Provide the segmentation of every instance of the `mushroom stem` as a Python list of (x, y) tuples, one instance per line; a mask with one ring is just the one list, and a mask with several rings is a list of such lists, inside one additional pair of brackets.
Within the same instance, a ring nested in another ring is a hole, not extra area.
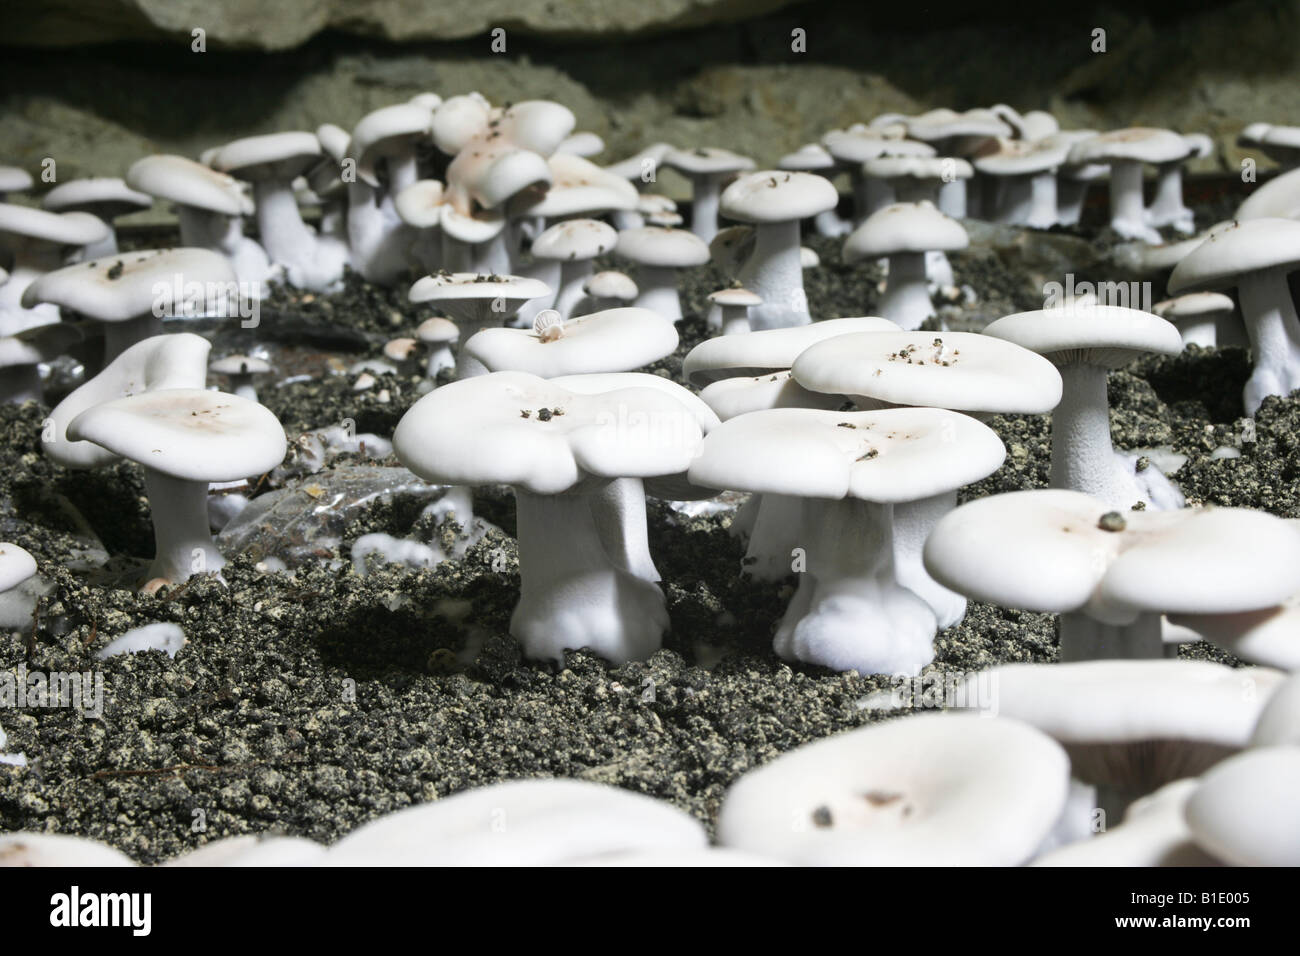
[(645, 659), (659, 649), (669, 620), (659, 587), (616, 567), (603, 546), (591, 503), (581, 494), (538, 495), (517, 487), (516, 496), (521, 591), (520, 600), (511, 618), (511, 632), (521, 643), (528, 657), (562, 661), (565, 649), (587, 648), (616, 664)]
[(1253, 417), (1264, 399), (1270, 395), (1286, 396), (1300, 386), (1300, 324), (1286, 279), (1285, 266), (1245, 274), (1240, 278), (1238, 288), (1241, 307), (1250, 341), (1253, 363), (1253, 371), (1244, 389), (1243, 397), (1246, 413)]
[(754, 228), (754, 246), (751, 254), (742, 267), (737, 278), (741, 285), (753, 292), (764, 301), (750, 310), (750, 326), (755, 330), (807, 325), (811, 321), (804, 292), (800, 248), (800, 223), (796, 220), (756, 224)]
[(226, 562), (213, 543), (209, 527), (207, 506), (208, 482), (175, 478), (146, 467), (144, 471), (144, 481), (155, 532), (156, 553), (148, 573), (148, 579), (160, 578), (175, 583), (183, 581), (195, 573), (219, 572)]
[(604, 489), (589, 496), (592, 513), (606, 552), (617, 567), (648, 582), (657, 583), (661, 578), (649, 550), (648, 529), (644, 484), (641, 478), (620, 478), (609, 482)]
[(593, 272), (592, 259), (563, 261), (559, 271), (559, 291), (555, 294), (553, 308), (560, 313), (563, 318), (568, 319), (572, 317), (575, 308), (586, 296), (582, 286), (591, 276)]
[(150, 313), (120, 322), (102, 322), (105, 337), (104, 346), (104, 364), (106, 365), (128, 348), (148, 338), (162, 334), (163, 328), (163, 319)]
[(649, 309), (656, 312), (669, 321), (676, 322), (682, 318), (682, 312), (676, 286), (676, 269), (668, 267), (657, 267), (640, 265), (637, 272), (638, 296), (633, 304), (637, 307)]
[(443, 368), (454, 368), (457, 364), (451, 348), (449, 344), (435, 344), (430, 349), (426, 365), (426, 375), (432, 381), (436, 382), (438, 374)]
[(1077, 225), (1080, 221), (1088, 190), (1091, 184), (1088, 180), (1073, 178), (1069, 176), (1057, 176), (1057, 222), (1063, 226)]
[(803, 504), (800, 498), (774, 494), (753, 495), (745, 507), (752, 509), (752, 521), (748, 528), (741, 527), (737, 532), (748, 536), (748, 543), (743, 565), (745, 572), (757, 580), (779, 581), (793, 573), (793, 551), (800, 539), (800, 524), (803, 513)]
[(1085, 364), (1062, 364), (1059, 368), (1063, 383), (1062, 400), (1052, 414), (1052, 447), (1050, 471), (1050, 487), (1086, 492), (1115, 508), (1128, 509), (1143, 498), (1135, 477), (1126, 473), (1125, 466), (1112, 448), (1107, 391), (1107, 370), (1100, 366)]
[(309, 267), (313, 260), (316, 246), (316, 236), (303, 222), (296, 198), (290, 185), (277, 180), (259, 180), (254, 183), (256, 214), (261, 243), (274, 262), (291, 268)]
[(715, 174), (698, 174), (690, 177), (692, 184), (692, 199), (690, 231), (706, 242), (710, 242), (717, 233), (721, 177)]
[(808, 570), (801, 576), (798, 590), (774, 637), (774, 647), (779, 656), (866, 674), (915, 674), (933, 660), (933, 639), (936, 632), (936, 617), (925, 603), (896, 580), (893, 553), (893, 506), (855, 500), (803, 499), (803, 533), (808, 536)]
[(1111, 163), (1110, 190), (1110, 201), (1111, 227), (1124, 238), (1141, 240), (1150, 243), (1157, 243), (1161, 241), (1159, 233), (1147, 224), (1143, 192), (1142, 166), (1140, 162), (1117, 160)]
[(415, 152), (410, 150), (388, 156), (385, 160), (388, 177), (387, 194), (394, 196), (407, 187), (418, 181), (419, 177)]
[(20, 404), (29, 400), (38, 401), (42, 399), (42, 386), (38, 364), (25, 364), (10, 366), (0, 370), (0, 404)]
[(968, 217), (967, 200), (967, 183), (965, 179), (955, 178), (950, 181), (940, 183), (937, 192), (937, 200), (936, 205), (940, 211), (954, 219), (963, 219)]
[(957, 491), (948, 492), (910, 502), (899, 503), (894, 506), (894, 558), (898, 582), (927, 603), (936, 615), (940, 629), (951, 627), (963, 620), (966, 608), (966, 599), (935, 581), (924, 568), (922, 558), (925, 541), (939, 520), (955, 508), (957, 503)]
[(891, 255), (888, 259), (888, 274), (885, 290), (879, 304), (880, 315), (897, 323), (905, 330), (917, 330), (934, 312), (928, 290), (925, 253), (904, 252)]
[(1081, 611), (1062, 614), (1058, 621), (1059, 659), (1061, 663), (1105, 659), (1158, 659), (1163, 657), (1162, 625), (1160, 613), (1143, 613), (1129, 624), (1107, 624)]
[(721, 311), (721, 335), (743, 334), (750, 331), (749, 312), (749, 307), (743, 306), (722, 306)]
[(1155, 227), (1169, 226), (1184, 234), (1191, 234), (1194, 230), (1194, 219), (1191, 210), (1186, 207), (1183, 196), (1183, 182), (1182, 161), (1158, 165), (1154, 195), (1151, 203), (1147, 210), (1148, 222)]

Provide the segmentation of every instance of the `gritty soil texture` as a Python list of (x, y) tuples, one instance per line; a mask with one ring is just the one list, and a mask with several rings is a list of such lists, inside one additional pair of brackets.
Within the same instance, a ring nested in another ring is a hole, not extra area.
[[(263, 571), (247, 556), (231, 556), (223, 586), (205, 577), (149, 596), (129, 588), (131, 561), (153, 553), (148, 507), (138, 469), (128, 464), (71, 474), (41, 454), (42, 406), (0, 406), (0, 536), (32, 551), (51, 590), (38, 602), (34, 630), (0, 636), (0, 671), (96, 671), (104, 677), (103, 719), (87, 719), (68, 709), (0, 710), (9, 750), (27, 754), (29, 767), (0, 767), (0, 829), (75, 833), (105, 841), (150, 864), (223, 836), (272, 830), (329, 842), (379, 814), (505, 779), (551, 775), (605, 782), (670, 801), (710, 824), (728, 785), (739, 775), (806, 741), (882, 718), (862, 698), (896, 686), (894, 680), (787, 665), (771, 653), (770, 636), (795, 583), (765, 584), (740, 575), (742, 548), (727, 532), (728, 514), (689, 518), (651, 501), (651, 548), (662, 575), (673, 630), (651, 661), (615, 668), (582, 651), (556, 666), (524, 661), (507, 628), (518, 585), (511, 496), (489, 488), (476, 497), (480, 514), (500, 526), (460, 559), (423, 570), (373, 562), (368, 576), (353, 574), (346, 549), (363, 532), (378, 531), (425, 540), (440, 532), (416, 510), (379, 498), (346, 531), (335, 556), (288, 573)], [(1111, 376), (1112, 425), (1119, 448), (1170, 447), (1188, 461), (1174, 476), (1194, 502), (1255, 507), (1300, 517), (1300, 400), (1269, 399), (1251, 428), (1242, 417), (1240, 392), (1249, 368), (1244, 352), (1191, 349), (1178, 357), (1142, 360)], [(401, 291), (376, 289), (353, 276), (338, 295), (314, 296), (280, 290), (266, 304), (259, 340), (282, 370), (313, 377), (260, 392), (291, 434), (352, 419), (359, 431), (388, 436), (422, 385), (414, 369), (379, 375), (373, 388), (355, 392), (350, 366), (380, 359), (383, 340), (411, 331), (427, 313), (407, 304)], [(1054, 618), (972, 603), (964, 622), (937, 637), (934, 677), (1015, 661), (1051, 661), (1055, 656)], [(808, 274), (807, 294), (814, 317), (869, 315), (875, 308), (880, 271), (872, 264), (846, 265), (835, 241), (810, 239), (823, 264)], [(1009, 448), (1004, 466), (964, 492), (964, 498), (1046, 485), (1050, 425), (1045, 416), (1007, 416), (990, 422)], [(1037, 307), (1039, 291), (997, 257), (952, 256), (957, 279), (977, 291), (976, 313)], [(704, 296), (727, 283), (715, 269), (701, 268), (682, 276), (682, 345), (652, 371), (676, 376), (685, 352), (704, 336)], [(181, 624), (189, 641), (173, 660), (155, 651), (96, 662), (92, 653), (130, 628), (159, 620)], [(108, 568), (88, 570), (85, 553), (97, 540), (113, 559)], [(1230, 660), (1205, 644), (1182, 653)]]

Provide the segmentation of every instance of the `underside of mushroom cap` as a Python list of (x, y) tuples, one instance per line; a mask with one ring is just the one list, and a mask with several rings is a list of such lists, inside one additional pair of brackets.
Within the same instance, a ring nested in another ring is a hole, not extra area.
[(128, 185), (156, 197), (182, 205), (229, 216), (248, 215), (254, 211), (253, 201), (245, 195), (237, 180), (226, 174), (182, 156), (165, 154), (144, 157), (136, 161), (129, 169), (125, 178)]
[(281, 179), (288, 181), (304, 173), (319, 162), (323, 154), (322, 147), (315, 133), (304, 131), (288, 131), (242, 138), (233, 141), (220, 148), (210, 164), (213, 168), (244, 180)]
[(792, 369), (795, 380), (811, 391), (867, 397), (897, 405), (926, 406), (973, 412), (1026, 414), (1048, 412), (1060, 402), (1062, 387), (1061, 376), (1049, 361), (1022, 347), (975, 333), (882, 331), (845, 335), (810, 347), (797, 357)]
[(106, 224), (91, 215), (80, 212), (58, 213), (32, 207), (0, 202), (0, 234), (6, 233), (66, 246), (81, 246), (100, 241), (108, 236), (109, 230)]
[(1198, 246), (1180, 260), (1170, 276), (1168, 287), (1170, 294), (1207, 290), (1220, 290), (1235, 286), (1240, 276), (1252, 272), (1281, 267), (1289, 268), (1300, 267), (1300, 221), (1276, 218), (1260, 218), (1233, 223), (1217, 228)]
[(1183, 351), (1183, 342), (1177, 328), (1163, 318), (1137, 309), (1080, 302), (1060, 307), (1019, 313), (999, 318), (984, 328), (983, 335), (1006, 340), (1049, 358), (1055, 365), (1086, 364), (1116, 369), (1143, 354), (1153, 353), (1173, 355)]
[(948, 492), (993, 473), (1006, 457), (1003, 443), (989, 428), (971, 417), (943, 409), (903, 408), (864, 412), (850, 412), (789, 408), (754, 412), (725, 421), (708, 435), (688, 475), (694, 483), (710, 487), (798, 497), (836, 499), (853, 498), (880, 503), (908, 502)]
[(410, 408), (394, 432), (394, 447), (403, 463), (428, 481), (461, 485), (508, 484), (543, 496), (582, 488), (587, 480), (632, 477), (647, 478), (684, 472), (697, 452), (702, 433), (693, 412), (668, 394), (647, 388), (624, 389), (592, 395), (581, 395), (530, 374), (498, 371), (438, 387)]

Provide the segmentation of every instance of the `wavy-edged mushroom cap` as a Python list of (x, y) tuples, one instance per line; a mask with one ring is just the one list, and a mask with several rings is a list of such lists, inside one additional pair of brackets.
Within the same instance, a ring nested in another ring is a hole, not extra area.
[(1161, 317), (1176, 324), (1185, 320), (1202, 318), (1208, 316), (1231, 313), (1235, 307), (1233, 300), (1223, 293), (1205, 291), (1189, 293), (1156, 303), (1152, 310)]
[(551, 218), (594, 214), (614, 210), (630, 210), (636, 208), (639, 196), (635, 188), (626, 180), (577, 155), (560, 153), (552, 156), (546, 161), (549, 172), (549, 186), (544, 195), (534, 200), (527, 193), (511, 204), (511, 213), (515, 215)]
[(704, 175), (726, 175), (754, 169), (756, 163), (751, 159), (723, 148), (709, 147), (701, 147), (692, 149), (671, 149), (662, 157), (662, 163), (689, 176)]
[[(548, 294), (551, 290), (543, 281), (534, 278), (509, 275), (493, 275), (470, 273), (440, 273), (423, 277), (412, 284), (408, 297), (413, 303), (430, 302), (454, 318), (471, 321), (486, 319), (495, 311), (504, 316), (513, 315), (525, 302)], [(499, 301), (505, 310), (494, 310), (493, 305)]]
[(1206, 772), (1197, 790), (1188, 798), (1185, 816), (1196, 843), (1216, 858), (1232, 866), (1300, 866), (1300, 813), (1296, 813), (1296, 802), (1300, 789), (1300, 747), (1271, 747), (1246, 752), (1229, 758)]
[(0, 542), (0, 595), (8, 591), (33, 577), (37, 571), (37, 564), (33, 556), (20, 546), (9, 542)]
[(1045, 357), (1056, 365), (1083, 364), (1113, 368), (1122, 366), (1143, 354), (1152, 353), (1175, 355), (1183, 350), (1182, 337), (1173, 324), (1152, 313), (1118, 306), (1098, 305), (1081, 302), (1067, 306), (1019, 313), (999, 318), (984, 328), (982, 335), (1008, 341)]
[[(1120, 776), (1137, 770), (1148, 780), (1162, 783), (1199, 774), (1228, 754), (1246, 746), (1264, 703), (1282, 682), (1283, 674), (1267, 668), (1233, 668), (1206, 661), (1176, 660), (1099, 660), (1056, 664), (1007, 664), (971, 677), (954, 693), (954, 699), (981, 705), (980, 688), (995, 687), (997, 713), (1034, 726), (1062, 744), (1072, 754), (1076, 776), (1092, 784), (1125, 786)], [(1156, 743), (1184, 742), (1190, 746), (1156, 749)], [(1117, 750), (1127, 746), (1135, 749), (1125, 755)], [(1103, 745), (1115, 748), (1115, 753), (1102, 752)]]
[(529, 250), (535, 258), (564, 261), (589, 260), (612, 250), (617, 243), (618, 233), (612, 226), (597, 220), (583, 218), (562, 221), (547, 228), (535, 238)]
[(688, 475), (694, 483), (708, 487), (796, 497), (835, 499), (853, 498), (880, 503), (909, 502), (948, 492), (987, 476), (1000, 466), (1005, 456), (1005, 446), (991, 429), (971, 417), (943, 409), (904, 408), (856, 412), (795, 408), (779, 408), (742, 415), (724, 422), (708, 435)]
[(583, 289), (587, 295), (597, 299), (609, 299), (625, 302), (631, 302), (637, 297), (639, 290), (634, 280), (622, 272), (614, 270), (605, 270), (594, 274), (584, 282)]
[(1058, 370), (1045, 358), (1017, 345), (975, 333), (883, 331), (858, 333), (818, 344), (800, 353), (792, 367), (794, 378), (810, 391), (866, 397), (897, 405), (928, 406), (980, 413), (1023, 414), (1048, 412), (1060, 402), (1063, 384)]
[(23, 168), (7, 165), (0, 165), (0, 194), (16, 192), (23, 192), (31, 189), (34, 184), (32, 176)]
[(976, 108), (962, 113), (945, 108), (937, 108), (907, 119), (906, 123), (908, 134), (911, 138), (925, 142), (941, 141), (956, 137), (985, 138), (1008, 137), (1012, 132), (1011, 126), (993, 110)]
[(612, 786), (562, 779), (538, 779), (513, 781), (465, 791), (446, 798), (390, 813), (351, 832), (328, 850), (325, 865), (351, 866), (362, 865), (549, 865), (640, 850), (704, 850), (708, 839), (698, 820), (664, 802)]
[(965, 503), (939, 520), (924, 546), (925, 567), (938, 582), (968, 597), (1005, 607), (1059, 613), (1085, 609), (1098, 619), (1116, 624), (1131, 623), (1141, 613), (1225, 613), (1273, 606), (1300, 588), (1300, 536), (1283, 520), (1262, 512), (1231, 508), (1188, 509), (1118, 513), (1090, 495), (1070, 490), (1040, 489), (998, 495)]
[(374, 169), (376, 162), (393, 155), (399, 155), (413, 148), (415, 143), (428, 137), (432, 129), (433, 113), (422, 106), (411, 103), (403, 103), (380, 108), (369, 113), (360, 120), (353, 129), (348, 149), (348, 157), (356, 161), (356, 174), (372, 188), (380, 185)]
[[(180, 288), (197, 283), (205, 290), (203, 301), (194, 303), (210, 310), (227, 307), (226, 296), (237, 293), (237, 276), (228, 258), (212, 249), (182, 248), (126, 252), (61, 268), (40, 276), (27, 287), (23, 295), (23, 304), (28, 307), (42, 302), (55, 304), (105, 322), (125, 321), (148, 314), (159, 304), (158, 283), (164, 283), (171, 289), (180, 277)], [(221, 298), (218, 302), (207, 301), (207, 289), (216, 290)], [(186, 302), (170, 302), (172, 308), (186, 306)]]
[(143, 157), (132, 164), (125, 177), (127, 184), (152, 196), (190, 207), (229, 216), (250, 215), (254, 210), (254, 203), (244, 192), (237, 180), (229, 175), (179, 155), (164, 154)]
[(751, 412), (776, 408), (811, 408), (828, 410), (837, 409), (847, 402), (846, 396), (824, 394), (806, 390), (792, 378), (789, 370), (756, 376), (733, 377), (717, 380), (704, 387), (699, 396), (724, 421)]
[(838, 192), (828, 179), (815, 174), (795, 171), (765, 170), (742, 175), (725, 188), (720, 196), (719, 207), (721, 215), (739, 222), (758, 224), (796, 221), (811, 217), (835, 208), (839, 199)]
[(289, 181), (306, 172), (320, 161), (324, 153), (316, 133), (305, 131), (286, 131), (237, 139), (220, 148), (209, 164), (214, 168), (246, 181), (281, 180)]
[(90, 408), (68, 423), (67, 436), (74, 441), (89, 441), (162, 474), (188, 481), (231, 481), (267, 472), (282, 462), (287, 448), (284, 430), (274, 413), (261, 404), (228, 394), (201, 389), (166, 389), (138, 393)]
[(1234, 287), (1239, 277), (1245, 274), (1275, 267), (1300, 265), (1300, 221), (1276, 218), (1260, 218), (1230, 224), (1212, 231), (1206, 240), (1178, 262), (1169, 278), (1168, 289), (1171, 294), (1205, 290), (1219, 290)]
[(444, 209), (450, 209), (444, 205), (444, 188), (442, 182), (435, 180), (419, 180), (404, 188), (393, 197), (394, 208), (403, 222), (413, 227), (424, 229), (439, 226)]
[(585, 396), (527, 373), (497, 371), (439, 387), (415, 403), (397, 425), (392, 443), (404, 465), (429, 482), (459, 485), (508, 484), (543, 496), (582, 488), (589, 478), (654, 477), (684, 473), (698, 450), (701, 433), (693, 413), (677, 399), (654, 388), (633, 388)]
[(1069, 144), (1057, 141), (1035, 141), (1020, 139), (998, 139), (990, 146), (984, 148), (972, 158), (972, 165), (980, 172), (997, 176), (1029, 175), (1056, 169), (1065, 164), (1070, 148)]
[(793, 152), (783, 156), (778, 160), (777, 165), (781, 170), (814, 172), (833, 168), (837, 166), (837, 161), (821, 143), (810, 143), (802, 146)]
[(152, 206), (154, 197), (129, 187), (123, 179), (115, 177), (95, 177), (67, 181), (56, 186), (42, 197), (42, 208), (55, 212), (79, 210), (89, 212), (104, 220), (110, 220)]
[(961, 223), (943, 213), (928, 200), (917, 203), (903, 202), (884, 206), (868, 217), (845, 241), (843, 249), (846, 261), (854, 262), (902, 253), (948, 252), (966, 248), (969, 244), (969, 237)]
[(43, 450), (54, 462), (69, 468), (91, 468), (112, 462), (117, 456), (105, 448), (92, 442), (71, 440), (67, 433), (68, 424), (86, 410), (119, 398), (157, 389), (173, 390), (202, 388), (206, 381), (210, 343), (202, 337), (189, 332), (154, 336), (127, 348), (97, 375), (77, 388), (53, 409), (50, 416), (53, 434), (50, 440), (43, 442)]
[(1137, 161), (1154, 164), (1176, 161), (1188, 156), (1191, 150), (1181, 135), (1167, 129), (1140, 127), (1131, 127), (1098, 134), (1076, 142), (1070, 149), (1068, 156), (1069, 163), (1076, 166), (1091, 163), (1109, 163), (1117, 161)]
[(491, 371), (520, 371), (546, 378), (568, 375), (631, 371), (649, 364), (672, 353), (677, 347), (678, 335), (674, 327), (655, 312), (645, 308), (627, 307), (598, 312), (567, 320), (546, 330), (503, 328), (485, 329), (470, 337), (463, 347), (464, 353), (476, 359)]
[(635, 154), (617, 162), (604, 167), (605, 171), (628, 181), (640, 181), (642, 176), (648, 169), (652, 170), (662, 161), (664, 156), (675, 147), (665, 142), (655, 142)]
[(488, 242), (502, 232), (506, 223), (505, 217), (499, 211), (485, 210), (479, 211), (472, 215), (460, 213), (451, 203), (445, 202), (438, 207), (438, 225), (446, 235), (457, 241), (472, 245), (477, 245)]
[(898, 156), (882, 156), (865, 161), (861, 167), (865, 174), (878, 179), (891, 180), (901, 179), (936, 180), (968, 179), (973, 177), (974, 169), (969, 161), (962, 159), (950, 157)]
[(869, 726), (804, 745), (741, 777), (725, 795), (718, 822), (718, 841), (723, 845), (803, 865), (1017, 865), (1027, 860), (1052, 828), (1066, 801), (1070, 765), (1064, 751), (1046, 735), (1016, 721), (967, 715), (926, 714)]
[(888, 138), (876, 131), (868, 132), (852, 132), (840, 130), (825, 134), (822, 143), (833, 158), (840, 163), (859, 165), (867, 160), (883, 156), (936, 156), (936, 150), (927, 143), (911, 140)]
[(725, 378), (759, 376), (763, 373), (788, 370), (805, 350), (825, 340), (853, 333), (893, 331), (901, 331), (896, 323), (880, 317), (850, 317), (818, 321), (806, 325), (715, 337), (699, 344), (688, 353), (683, 362), (683, 376), (692, 384), (703, 386)]
[(491, 107), (480, 94), (472, 93), (449, 97), (441, 102), (431, 113), (431, 134), (434, 143), (440, 151), (449, 156), (455, 156), (476, 137), (485, 132), (490, 121)]
[(442, 317), (432, 317), (422, 322), (416, 331), (416, 338), (421, 342), (434, 345), (449, 345), (456, 342), (459, 337), (459, 330), (455, 323)]
[(109, 235), (109, 227), (102, 220), (88, 213), (75, 212), (58, 213), (32, 207), (0, 203), (0, 232), (67, 246), (82, 246), (100, 241)]
[(540, 195), (552, 182), (551, 169), (543, 157), (503, 139), (488, 140), (476, 139), (464, 148), (448, 166), (446, 174), (449, 198), (465, 213), (472, 211), (472, 206), (466, 203), (466, 197), (485, 209), (499, 209), (509, 200), (519, 194)]
[(619, 231), (615, 254), (637, 264), (655, 268), (686, 268), (705, 264), (709, 258), (709, 247), (701, 238), (686, 230), (654, 226), (646, 226)]
[(569, 108), (557, 102), (548, 100), (528, 100), (514, 103), (502, 111), (499, 117), (491, 121), (490, 125), (506, 139), (521, 147), (546, 157), (553, 155), (560, 145), (573, 131), (576, 124), (576, 118)]

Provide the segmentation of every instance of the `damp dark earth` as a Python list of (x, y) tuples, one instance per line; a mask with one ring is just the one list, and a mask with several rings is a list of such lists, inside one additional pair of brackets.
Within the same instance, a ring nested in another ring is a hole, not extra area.
[[(0, 405), (0, 538), (28, 549), (38, 560), (41, 591), (30, 619), (0, 639), (0, 671), (92, 673), (103, 677), (99, 714), (35, 706), (3, 713), (8, 750), (27, 754), (28, 764), (0, 771), (0, 829), (75, 834), (106, 842), (141, 863), (157, 863), (224, 836), (255, 833), (294, 834), (327, 843), (391, 811), (513, 778), (556, 776), (609, 784), (668, 801), (712, 827), (725, 789), (741, 775), (808, 741), (884, 718), (881, 694), (905, 710), (930, 705), (910, 682), (784, 663), (772, 653), (772, 635), (796, 582), (759, 582), (742, 573), (743, 545), (727, 531), (734, 508), (688, 510), (651, 499), (649, 529), (672, 623), (662, 649), (647, 661), (615, 667), (584, 651), (567, 652), (562, 665), (524, 660), (508, 629), (519, 586), (513, 495), (505, 488), (478, 489), (475, 513), (492, 527), (460, 555), (460, 525), (429, 507), (442, 493), (403, 470), (386, 445), (403, 413), (423, 392), (423, 369), (384, 366), (383, 343), (411, 332), (431, 311), (405, 300), (409, 282), (382, 289), (351, 273), (339, 293), (309, 293), (279, 288), (263, 304), (258, 338), (279, 373), (259, 387), (259, 398), (283, 423), (291, 441), (287, 464), (255, 481), (240, 533), (216, 538), (228, 558), (223, 585), (204, 575), (142, 594), (134, 585), (154, 546), (141, 470), (128, 463), (74, 473), (51, 463), (42, 451), (44, 404)], [(1189, 504), (1237, 505), (1300, 518), (1300, 401), (1271, 396), (1250, 423), (1241, 404), (1250, 364), (1242, 348), (1190, 348), (1175, 357), (1147, 357), (1110, 374), (1108, 387), (1114, 445), (1149, 456), (1182, 488)], [(1042, 307), (1044, 276), (1114, 277), (1102, 210), (1081, 228), (1041, 233), (972, 226), (972, 247), (952, 257), (957, 287), (971, 290), (939, 309), (950, 328), (977, 328), (1003, 314)], [(940, 633), (923, 680), (933, 683), (1001, 663), (1055, 660), (1055, 617), (972, 603), (963, 622)], [(874, 263), (845, 263), (840, 241), (808, 237), (822, 264), (805, 274), (809, 308), (816, 318), (875, 315), (881, 271)], [(1050, 419), (997, 415), (988, 422), (1007, 447), (1006, 461), (993, 475), (963, 490), (962, 500), (1047, 485)], [(705, 337), (706, 296), (726, 280), (707, 265), (682, 272), (681, 346), (647, 371), (679, 380), (682, 357)], [(377, 555), (354, 562), (353, 542), (374, 532), (432, 545), (453, 556), (431, 567), (409, 567)], [(114, 638), (154, 622), (175, 624), (185, 635), (180, 651), (95, 657)], [(195, 327), (226, 352), (253, 345), (249, 333), (230, 323)], [(1236, 663), (1206, 643), (1183, 645), (1180, 655)], [(310, 436), (331, 428), (358, 440), (315, 447)], [(1197, 206), (1198, 226), (1219, 220), (1223, 209)]]

